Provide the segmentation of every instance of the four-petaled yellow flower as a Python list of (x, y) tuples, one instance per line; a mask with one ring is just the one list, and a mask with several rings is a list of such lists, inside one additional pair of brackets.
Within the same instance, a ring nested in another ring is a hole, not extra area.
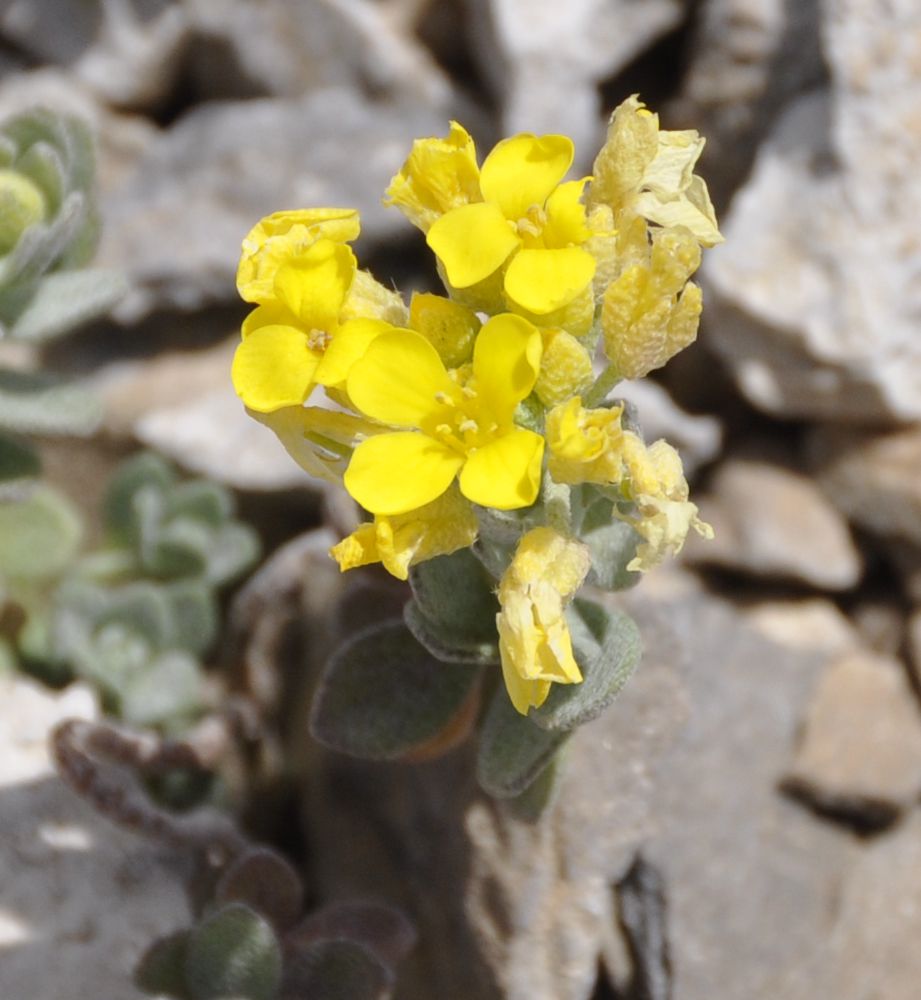
[(502, 288), (510, 305), (538, 317), (564, 308), (590, 286), (595, 268), (595, 258), (581, 246), (591, 237), (581, 196), (588, 178), (562, 183), (575, 155), (572, 141), (566, 136), (521, 134), (499, 142), (477, 171), (472, 139), (454, 122), (447, 138), (416, 141), (411, 155), (387, 191), (390, 202), (404, 210), (410, 219), (427, 233), (427, 241), (441, 265), (448, 285), (459, 291), (481, 284), (503, 268)]
[(546, 434), (549, 451), (548, 469), (555, 482), (567, 484), (593, 483), (601, 485), (615, 485), (622, 479), (624, 465), (622, 451), (623, 433), (621, 425), (622, 405), (609, 408), (586, 409), (582, 406), (581, 398), (577, 396), (547, 413)]
[(497, 617), (500, 655), (504, 680), (512, 703), (519, 713), (526, 715), (530, 707), (539, 707), (547, 698), (552, 683), (580, 683), (583, 677), (573, 655), (570, 632), (564, 616), (565, 608), (583, 582), (591, 565), (591, 557), (586, 546), (548, 527), (539, 527), (528, 532), (521, 539), (512, 562), (501, 580), (498, 593), (501, 609)]
[(471, 371), (456, 369), (452, 379), (434, 347), (422, 335), (405, 329), (378, 336), (350, 370), (345, 389), (352, 404), (366, 416), (402, 430), (379, 434), (357, 445), (343, 480), (347, 490), (363, 507), (375, 514), (395, 515), (419, 508), (441, 496), (459, 474), (460, 493), (476, 504), (504, 510), (526, 507), (535, 501), (539, 488), (544, 442), (542, 435), (515, 425), (515, 407), (531, 392), (540, 367), (541, 333), (522, 317), (506, 314), (489, 319), (477, 336)]

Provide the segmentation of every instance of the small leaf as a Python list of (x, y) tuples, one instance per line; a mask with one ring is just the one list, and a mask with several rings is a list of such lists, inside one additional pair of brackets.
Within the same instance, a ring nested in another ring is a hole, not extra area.
[(299, 954), (291, 961), (285, 975), (282, 1000), (383, 1000), (390, 995), (394, 979), (393, 972), (362, 946), (352, 941), (338, 940), (317, 943)]
[(634, 557), (641, 538), (631, 525), (612, 516), (613, 502), (604, 496), (593, 501), (583, 515), (579, 537), (589, 547), (592, 557), (592, 567), (588, 581), (608, 591), (622, 590), (635, 585), (641, 579), (642, 573), (627, 570), (627, 566)]
[(368, 629), (341, 645), (330, 658), (314, 698), (309, 729), (316, 740), (333, 749), (363, 758), (383, 760), (396, 758), (431, 740), (443, 730), (461, 708), (478, 676), (477, 668), (436, 660), (413, 637), (402, 622), (391, 622)]
[(215, 528), (224, 524), (233, 515), (233, 503), (229, 492), (218, 484), (205, 479), (199, 479), (182, 483), (173, 488), (169, 497), (169, 516), (186, 516)]
[(572, 637), (574, 654), (583, 676), (582, 684), (553, 685), (547, 699), (540, 708), (532, 710), (529, 718), (548, 731), (568, 731), (597, 717), (612, 703), (638, 664), (641, 654), (641, 638), (635, 622), (621, 611), (605, 608), (592, 601), (576, 599), (566, 613)]
[(103, 505), (106, 528), (118, 539), (125, 542), (136, 542), (139, 537), (138, 514), (134, 501), (138, 492), (148, 486), (160, 491), (168, 490), (175, 481), (175, 473), (171, 465), (154, 452), (142, 452), (120, 464), (108, 486)]
[(207, 566), (205, 572), (207, 580), (215, 586), (221, 586), (232, 581), (257, 562), (261, 553), (261, 544), (258, 536), (253, 529), (243, 524), (234, 522), (223, 525), (211, 537)]
[(77, 385), (62, 383), (44, 374), (0, 370), (0, 428), (14, 433), (79, 436), (87, 436), (95, 430), (102, 417), (102, 405), (96, 397)]
[(553, 804), (560, 786), (563, 767), (562, 763), (567, 745), (563, 744), (552, 758), (549, 764), (527, 788), (517, 796), (509, 800), (509, 807), (516, 817), (530, 823), (536, 823)]
[(74, 507), (61, 495), (46, 487), (39, 487), (32, 491), (25, 500), (0, 502), (0, 576), (25, 580), (45, 580), (59, 575), (71, 562), (76, 554), (82, 534), (82, 524)]
[(358, 900), (345, 900), (332, 902), (313, 912), (288, 934), (286, 941), (298, 949), (309, 947), (321, 941), (336, 940), (350, 940), (363, 946), (383, 964), (392, 968), (405, 958), (415, 945), (417, 938), (416, 930), (402, 912), (390, 906), (375, 902)]
[(172, 643), (182, 649), (199, 656), (205, 653), (216, 639), (219, 626), (219, 613), (213, 593), (208, 586), (198, 581), (177, 581), (165, 586), (163, 592), (170, 606), (172, 621)]
[(300, 915), (303, 905), (303, 888), (299, 875), (287, 860), (276, 852), (267, 848), (255, 848), (244, 853), (229, 865), (218, 880), (214, 894), (215, 902), (219, 905), (232, 902), (242, 902), (269, 920), (278, 931), (284, 931), (294, 923)]
[(407, 613), (415, 636), (435, 655), (456, 661), (494, 662), (498, 660), (497, 648), (496, 616), (499, 610), (494, 581), (470, 549), (462, 549), (450, 555), (438, 557), (421, 563), (411, 569), (409, 578), (413, 593), (413, 610)]
[(121, 690), (121, 715), (126, 722), (141, 727), (157, 727), (188, 720), (201, 709), (201, 668), (195, 659), (183, 651), (170, 651), (159, 655), (128, 679)]
[(134, 983), (141, 991), (158, 996), (162, 995), (179, 1000), (186, 1000), (189, 996), (185, 982), (184, 966), (189, 932), (184, 930), (169, 935), (156, 941), (142, 956), (134, 972)]
[(496, 798), (511, 798), (519, 795), (532, 784), (551, 762), (555, 754), (567, 737), (567, 733), (549, 732), (515, 710), (504, 688), (500, 688), (496, 692), (487, 712), (481, 729), (477, 765), (477, 778), (484, 791)]
[(43, 342), (52, 339), (106, 314), (124, 295), (128, 287), (124, 276), (114, 271), (82, 269), (52, 273), (41, 280), (28, 303), (10, 327), (10, 335), (17, 339), (35, 342)]
[(281, 981), (282, 959), (280, 947), (270, 924), (242, 903), (232, 903), (213, 914), (191, 932), (187, 945), (185, 965), (185, 978), (191, 1000), (218, 1000), (223, 997), (239, 997), (248, 1000), (274, 1000)]
[(8, 483), (9, 481), (37, 476), (40, 472), (41, 466), (38, 454), (32, 446), (24, 441), (0, 435), (0, 483)]

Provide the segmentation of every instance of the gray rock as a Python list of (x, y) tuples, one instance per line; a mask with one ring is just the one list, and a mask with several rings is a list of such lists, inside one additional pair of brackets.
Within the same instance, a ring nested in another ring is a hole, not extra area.
[(188, 31), (188, 18), (182, 4), (166, 0), (87, 0), (63, 5), (55, 0), (13, 0), (0, 11), (0, 33), (39, 59), (68, 66), (72, 74), (106, 101), (118, 107), (150, 108), (166, 98), (177, 76)]
[(557, 802), (538, 824), (529, 825), (474, 790), (470, 748), (423, 766), (370, 765), (323, 753), (314, 759), (303, 808), (321, 896), (378, 893), (399, 903), (427, 931), (401, 977), (401, 995), (409, 999), (437, 995), (544, 1000), (584, 1000), (592, 995), (600, 954), (621, 986), (630, 973), (622, 944), (611, 937), (612, 887), (624, 878), (638, 850), (663, 879), (676, 1000), (703, 1000), (725, 995), (768, 1000), (783, 969), (810, 976), (817, 964), (837, 883), (852, 849), (849, 838), (776, 793), (798, 725), (823, 657), (775, 646), (745, 626), (729, 605), (680, 587), (668, 599), (668, 587), (649, 587), (629, 599), (647, 645), (644, 661), (613, 707), (571, 739)]
[(921, 87), (917, 49), (917, 7), (911, 0), (837, 0), (822, 5), (822, 40), (831, 81), (826, 93), (796, 101), (758, 155), (753, 176), (737, 196), (723, 228), (728, 242), (711, 253), (705, 271), (719, 308), (709, 310), (709, 342), (723, 355), (743, 392), (757, 407), (786, 416), (820, 417), (838, 421), (911, 419), (921, 417), (921, 353), (916, 332), (920, 301), (913, 248), (916, 244), (915, 219), (921, 209), (921, 180), (916, 169), (921, 143), (915, 115)]
[(806, 652), (811, 651), (829, 654), (838, 654), (852, 649), (859, 644), (858, 634), (852, 624), (833, 602), (823, 597), (811, 597), (803, 599), (784, 599), (762, 600), (746, 605), (743, 610), (747, 623), (773, 642)]
[(681, 409), (663, 387), (657, 383), (645, 379), (618, 384), (615, 396), (624, 399), (636, 407), (638, 419), (645, 439), (649, 442), (665, 437), (680, 452), (686, 476), (691, 478), (700, 467), (716, 458), (722, 447), (723, 431), (721, 423), (717, 418), (707, 415), (693, 415)]
[(677, 0), (574, 0), (563, 4), (551, 0), (473, 0), (470, 9), (470, 49), (501, 105), (501, 132), (507, 135), (522, 131), (561, 132), (574, 138), (581, 166), (590, 165), (603, 134), (601, 120), (604, 110), (600, 106), (598, 83), (613, 75), (683, 19), (683, 4)]
[(907, 625), (907, 642), (908, 662), (913, 674), (916, 689), (921, 688), (921, 608), (917, 608), (910, 616)]
[(829, 427), (816, 428), (809, 438), (808, 449), (820, 484), (831, 501), (856, 524), (875, 534), (909, 542), (916, 547), (921, 544), (921, 476), (917, 473), (921, 465), (921, 426), (910, 426), (899, 430), (885, 433)]
[(668, 112), (688, 127), (698, 128), (708, 140), (701, 168), (716, 203), (721, 205), (746, 175), (758, 145), (781, 110), (791, 97), (821, 82), (825, 75), (818, 39), (819, 1), (813, 0), (703, 0), (692, 34), (690, 61), (679, 98), (670, 107)]
[(358, 207), (362, 213), (365, 246), (411, 230), (399, 212), (381, 207), (382, 193), (407, 154), (414, 137), (441, 133), (444, 129), (442, 118), (421, 104), (371, 104), (346, 89), (332, 89), (297, 100), (272, 99), (202, 104), (160, 137), (132, 174), (103, 204), (105, 227), (98, 263), (120, 263), (134, 279), (135, 289), (121, 304), (119, 316), (135, 321), (154, 308), (194, 310), (210, 303), (236, 301), (234, 279), (242, 239), (260, 217), (281, 209), (325, 205)]
[(44, 1000), (72, 1000), (73, 996), (142, 998), (130, 983), (133, 965), (154, 939), (186, 925), (190, 916), (179, 870), (161, 850), (111, 826), (74, 795), (55, 775), (47, 752), (47, 736), (52, 726), (66, 717), (94, 718), (98, 711), (89, 689), (76, 685), (57, 695), (24, 678), (0, 678), (0, 694), (4, 707), (0, 724), (0, 863), (4, 875), (3, 902), (0, 912), (0, 995), (11, 998), (40, 997)]
[(716, 536), (710, 541), (689, 539), (686, 558), (699, 565), (713, 565), (759, 577), (781, 578), (828, 590), (846, 590), (858, 583), (862, 568), (860, 558), (842, 516), (811, 480), (795, 472), (763, 462), (731, 459), (720, 466), (710, 485), (710, 495), (697, 498), (703, 519), (713, 526)]
[(191, 70), (199, 92), (209, 98), (272, 95), (292, 98), (313, 90), (340, 86), (358, 93), (368, 89), (379, 97), (411, 96), (434, 106), (445, 107), (453, 95), (449, 82), (426, 49), (415, 39), (409, 12), (394, 4), (369, 3), (365, 0), (262, 0), (258, 3), (229, 0), (186, 0), (195, 37)]
[(921, 717), (903, 665), (896, 660), (866, 651), (853, 651), (832, 662), (826, 670), (808, 712), (797, 754), (784, 780), (785, 787), (824, 810), (872, 823), (886, 823), (916, 801), (921, 791)]

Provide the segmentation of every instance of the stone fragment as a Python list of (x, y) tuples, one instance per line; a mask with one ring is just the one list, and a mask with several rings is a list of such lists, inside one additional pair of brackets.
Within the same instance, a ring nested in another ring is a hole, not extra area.
[(574, 0), (563, 5), (554, 0), (474, 0), (469, 9), (470, 49), (501, 105), (501, 134), (508, 135), (522, 131), (561, 133), (571, 136), (576, 144), (579, 169), (588, 168), (603, 135), (600, 119), (612, 109), (600, 108), (598, 83), (618, 72), (662, 35), (678, 25), (683, 17), (682, 3), (671, 0)]
[(842, 422), (918, 419), (921, 415), (921, 346), (916, 335), (919, 289), (913, 264), (919, 247), (915, 221), (921, 208), (921, 176), (916, 169), (921, 147), (916, 115), (921, 88), (921, 37), (917, 30), (917, 7), (913, 0), (837, 0), (821, 5), (823, 51), (831, 80), (826, 91), (794, 101), (758, 154), (752, 177), (734, 200), (724, 226), (727, 243), (709, 254), (704, 269), (712, 293), (708, 308), (708, 342), (723, 356), (745, 395), (759, 408), (788, 417), (820, 418)]
[(914, 611), (909, 618), (907, 626), (907, 642), (908, 662), (913, 674), (914, 683), (916, 690), (921, 690), (921, 608)]
[(366, 0), (262, 0), (258, 3), (231, 0), (186, 0), (193, 32), (192, 72), (198, 92), (208, 99), (253, 96), (295, 97), (320, 88), (343, 87), (358, 93), (371, 89), (378, 98), (412, 97), (436, 107), (447, 107), (453, 92), (444, 73), (413, 35), (412, 10), (402, 10), (398, 4), (371, 3)]
[(812, 481), (797, 473), (768, 463), (741, 459), (730, 459), (720, 466), (711, 482), (709, 496), (697, 498), (703, 519), (712, 524), (715, 534), (714, 540), (688, 539), (688, 558), (699, 565), (711, 565), (756, 576), (786, 579), (829, 590), (847, 590), (858, 582), (862, 570), (860, 558), (843, 518)]
[(56, 0), (12, 0), (0, 10), (0, 33), (38, 59), (67, 66), (73, 77), (90, 87), (98, 96), (114, 106), (134, 108), (151, 108), (167, 97), (179, 71), (189, 25), (185, 6), (168, 0), (83, 0), (79, 3), (62, 4)]
[(443, 117), (420, 103), (374, 104), (342, 88), (314, 92), (302, 99), (276, 99), (204, 103), (187, 114), (157, 140), (130, 177), (103, 203), (104, 229), (98, 264), (121, 265), (134, 280), (134, 291), (119, 305), (119, 317), (135, 321), (154, 309), (194, 310), (211, 303), (236, 302), (234, 280), (242, 239), (260, 217), (281, 209), (324, 205), (358, 207), (361, 211), (365, 247), (411, 229), (398, 211), (381, 207), (380, 196), (407, 154), (415, 137), (443, 133)]
[(820, 484), (835, 506), (857, 525), (875, 534), (907, 541), (916, 547), (921, 543), (921, 427), (915, 425), (889, 432), (877, 432), (826, 426), (814, 429), (807, 446)]
[(713, 416), (690, 414), (677, 405), (667, 391), (657, 383), (647, 380), (639, 380), (618, 384), (615, 394), (617, 398), (622, 398), (636, 407), (638, 420), (646, 442), (664, 438), (677, 448), (681, 456), (686, 476), (691, 478), (699, 467), (715, 459), (722, 448), (723, 429), (720, 421)]
[(745, 606), (744, 611), (747, 622), (763, 635), (775, 643), (804, 651), (816, 651), (829, 654), (839, 654), (854, 648), (860, 641), (853, 625), (834, 603), (822, 596), (802, 599), (787, 599), (763, 600)]
[(784, 779), (785, 788), (824, 811), (873, 825), (886, 824), (915, 801), (921, 792), (921, 716), (903, 665), (896, 660), (864, 650), (855, 650), (833, 661), (824, 673), (808, 712), (796, 755)]
[(98, 711), (91, 692), (80, 684), (54, 694), (23, 677), (0, 677), (0, 698), (4, 707), (0, 721), (0, 870), (4, 871), (0, 924), (0, 996), (12, 998), (40, 997), (44, 1000), (73, 1000), (73, 996), (142, 998), (131, 984), (133, 965), (154, 939), (188, 924), (189, 915), (180, 866), (160, 849), (110, 825), (80, 800), (55, 775), (48, 755), (47, 740), (51, 727), (66, 717), (95, 718)]

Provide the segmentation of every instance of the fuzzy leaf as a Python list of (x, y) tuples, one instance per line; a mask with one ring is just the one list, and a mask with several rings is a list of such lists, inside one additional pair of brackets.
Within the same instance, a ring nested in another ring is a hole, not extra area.
[(119, 541), (135, 543), (139, 537), (138, 513), (134, 501), (139, 491), (148, 486), (167, 491), (175, 481), (175, 472), (164, 459), (152, 452), (142, 452), (120, 464), (108, 486), (104, 502), (104, 516), (107, 529)]
[(221, 586), (237, 578), (247, 569), (256, 563), (261, 553), (261, 543), (255, 531), (247, 525), (238, 523), (229, 523), (215, 531), (210, 540), (207, 566), (205, 572), (206, 579), (215, 586)]
[(495, 583), (482, 564), (469, 549), (462, 549), (450, 555), (438, 557), (421, 563), (411, 569), (409, 578), (413, 593), (412, 610), (407, 610), (407, 622), (418, 640), (440, 659), (469, 662), (498, 662), (496, 625), (499, 603), (494, 591)]
[(13, 338), (35, 342), (43, 342), (59, 336), (87, 322), (105, 315), (123, 297), (128, 287), (123, 274), (113, 271), (87, 269), (55, 272), (42, 279), (24, 308), (10, 326), (9, 333)]
[(0, 483), (6, 483), (15, 480), (37, 476), (41, 467), (38, 455), (34, 448), (25, 441), (0, 435)]
[(477, 765), (477, 778), (484, 791), (496, 798), (511, 798), (519, 795), (533, 783), (551, 762), (555, 754), (567, 737), (567, 733), (547, 731), (516, 711), (503, 688), (498, 688), (487, 712), (481, 729)]
[(372, 953), (353, 941), (338, 940), (320, 942), (303, 951), (294, 958), (286, 972), (281, 1000), (383, 1000), (390, 995), (394, 978), (392, 970), (380, 962)]
[(515, 816), (529, 823), (536, 823), (554, 802), (561, 783), (562, 761), (565, 756), (565, 743), (551, 759), (549, 763), (526, 789), (517, 796), (509, 800), (509, 805)]
[(127, 723), (142, 727), (166, 726), (194, 718), (201, 706), (201, 667), (195, 659), (183, 651), (169, 651), (153, 659), (143, 668), (128, 678), (121, 691), (121, 715)]
[(171, 608), (172, 626), (172, 643), (180, 648), (196, 655), (203, 655), (216, 639), (219, 626), (219, 613), (213, 593), (208, 586), (198, 581), (181, 581), (165, 586), (163, 592)]
[(189, 932), (184, 930), (169, 935), (156, 941), (142, 956), (134, 972), (134, 982), (139, 989), (147, 993), (185, 1000), (189, 997), (185, 984), (184, 965)]
[(96, 397), (77, 385), (62, 383), (45, 375), (5, 370), (0, 370), (0, 428), (15, 433), (49, 435), (87, 436), (95, 430), (102, 418), (102, 406)]
[(237, 997), (249, 1000), (274, 1000), (281, 981), (282, 959), (280, 946), (269, 923), (248, 907), (240, 903), (232, 903), (213, 914), (192, 931), (188, 941), (185, 960), (185, 977), (191, 1000), (216, 1000), (223, 997)]
[(25, 500), (6, 501), (0, 502), (0, 576), (24, 580), (45, 580), (59, 575), (75, 557), (82, 534), (82, 525), (76, 510), (63, 496), (46, 487), (39, 487), (32, 491)]
[(641, 579), (642, 573), (627, 570), (627, 566), (634, 557), (641, 538), (631, 525), (612, 516), (613, 503), (605, 497), (599, 497), (592, 502), (583, 515), (579, 536), (588, 546), (592, 555), (592, 568), (589, 575), (589, 582), (609, 591), (622, 590), (635, 585)]
[(641, 638), (635, 622), (623, 612), (605, 608), (592, 601), (577, 599), (566, 612), (572, 638), (574, 654), (583, 676), (582, 684), (553, 685), (547, 699), (540, 708), (532, 710), (530, 716), (537, 724), (548, 731), (566, 732), (599, 716), (613, 701), (635, 669), (641, 656)]
[(333, 749), (363, 758), (383, 760), (396, 758), (434, 739), (450, 722), (463, 705), (478, 675), (476, 667), (438, 661), (416, 641), (402, 622), (393, 621), (367, 629), (341, 645), (330, 658), (314, 698), (309, 729), (316, 740)]
[(236, 901), (244, 903), (263, 916), (281, 933), (292, 925), (300, 915), (303, 904), (303, 887), (298, 874), (287, 860), (276, 852), (267, 848), (255, 848), (244, 853), (228, 866), (218, 881), (214, 893), (214, 900), (219, 905)]

